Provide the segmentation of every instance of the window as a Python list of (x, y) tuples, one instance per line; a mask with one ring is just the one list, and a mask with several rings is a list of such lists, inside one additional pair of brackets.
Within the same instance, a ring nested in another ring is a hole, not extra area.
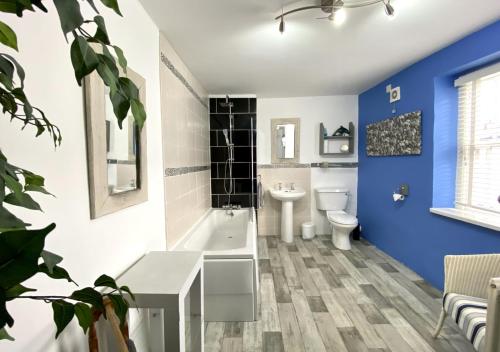
[(455, 200), (457, 209), (486, 211), (493, 215), (500, 212), (500, 63), (462, 77), (454, 83), (458, 87), (459, 103), (457, 154), (456, 194)]

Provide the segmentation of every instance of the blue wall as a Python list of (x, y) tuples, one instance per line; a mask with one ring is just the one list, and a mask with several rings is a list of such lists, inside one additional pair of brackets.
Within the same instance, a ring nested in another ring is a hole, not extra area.
[[(436, 287), (443, 289), (443, 260), (445, 255), (500, 252), (500, 233), (491, 230), (429, 213), (431, 206), (451, 206), (454, 200), (456, 129), (456, 91), (451, 88), (453, 80), (457, 75), (500, 59), (500, 20), (485, 28), (418, 62), (360, 95), (359, 102), (359, 159), (358, 214), (363, 230), (363, 236), (387, 253), (409, 266)], [(422, 110), (423, 153), (419, 156), (389, 157), (367, 157), (365, 152), (366, 146), (366, 125), (392, 116), (388, 95), (385, 90), (387, 84), (401, 87), (402, 100), (397, 104), (397, 114)], [(403, 202), (393, 203), (392, 194), (402, 182), (410, 184), (410, 196)]]

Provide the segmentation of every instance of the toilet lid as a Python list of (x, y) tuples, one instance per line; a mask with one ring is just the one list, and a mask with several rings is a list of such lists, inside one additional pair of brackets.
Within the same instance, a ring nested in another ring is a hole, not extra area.
[(348, 214), (344, 212), (327, 212), (327, 216), (330, 221), (340, 224), (347, 225), (356, 225), (357, 223), (357, 219), (355, 216)]

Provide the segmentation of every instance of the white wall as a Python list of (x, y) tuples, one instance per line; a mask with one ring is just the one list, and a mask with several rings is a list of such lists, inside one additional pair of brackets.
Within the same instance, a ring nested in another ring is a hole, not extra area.
[[(47, 188), (58, 197), (36, 196), (46, 213), (15, 211), (37, 227), (45, 226), (51, 222), (57, 223), (57, 228), (47, 239), (46, 248), (63, 256), (64, 260), (62, 264), (82, 287), (91, 284), (98, 275), (105, 273), (115, 277), (147, 251), (165, 249), (164, 200), (160, 112), (159, 63), (159, 31), (137, 0), (128, 0), (119, 2), (124, 18), (119, 17), (101, 6), (112, 41), (124, 49), (129, 62), (129, 66), (147, 79), (147, 111), (149, 200), (144, 203), (96, 220), (90, 221), (82, 89), (76, 83), (70, 61), (69, 46), (65, 41), (61, 31), (55, 9), (51, 2), (46, 3), (50, 13), (27, 14), (21, 20), (13, 16), (2, 16), (1, 20), (11, 25), (17, 32), (21, 54), (15, 54), (27, 72), (27, 93), (35, 105), (41, 107), (62, 130), (64, 139), (61, 147), (54, 151), (49, 137), (44, 135), (35, 140), (33, 130), (27, 129), (21, 133), (19, 123), (9, 123), (5, 117), (0, 117), (0, 147), (13, 163), (26, 167), (46, 177)], [(16, 338), (16, 342), (0, 342), (0, 351), (28, 351), (32, 352), (71, 351), (87, 351), (87, 340), (74, 321), (55, 343), (51, 307), (43, 303), (24, 301), (7, 304), (16, 321), (11, 333)], [(41, 276), (28, 281), (27, 286), (40, 288), (39, 294), (67, 294), (76, 288), (61, 281), (49, 280)]]
[[(358, 96), (321, 96), (317, 97), (269, 98), (258, 99), (257, 110), (258, 108), (257, 121), (258, 130), (257, 139), (257, 164), (271, 164), (271, 118), (300, 118), (300, 163), (309, 163), (326, 161), (333, 162), (358, 162), (357, 138), (358, 116)], [(356, 215), (357, 203), (357, 169), (345, 169), (331, 168), (327, 169), (311, 168), (311, 220), (316, 224), (316, 233), (321, 234), (330, 233), (330, 228), (325, 216), (316, 209), (316, 203), (314, 189), (318, 187), (341, 186), (347, 187), (351, 193), (347, 211)], [(319, 126), (321, 122), (325, 125), (330, 135), (341, 125), (347, 128), (349, 122), (353, 122), (356, 129), (355, 154), (328, 158), (319, 155)], [(287, 169), (292, 174), (294, 169)]]
[(353, 122), (357, 127), (358, 117), (358, 96), (323, 96), (319, 97), (270, 98), (258, 99), (257, 108), (258, 127), (257, 144), (258, 148), (257, 159), (258, 164), (271, 164), (271, 139), (270, 132), (271, 118), (300, 118), (300, 163), (318, 162), (326, 160), (352, 162), (357, 160), (357, 142), (354, 155), (332, 158), (324, 158), (319, 155), (319, 125), (322, 121), (330, 134), (341, 125), (347, 128), (349, 122)]

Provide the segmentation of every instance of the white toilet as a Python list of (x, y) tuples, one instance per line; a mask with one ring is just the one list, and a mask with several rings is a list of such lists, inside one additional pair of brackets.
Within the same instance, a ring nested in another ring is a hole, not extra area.
[(358, 226), (358, 221), (356, 217), (345, 212), (349, 197), (349, 193), (348, 189), (342, 188), (316, 188), (315, 192), (317, 209), (325, 211), (328, 219), (333, 228), (332, 235), (332, 241), (335, 246), (336, 247), (342, 250), (350, 250), (351, 246), (350, 233)]

